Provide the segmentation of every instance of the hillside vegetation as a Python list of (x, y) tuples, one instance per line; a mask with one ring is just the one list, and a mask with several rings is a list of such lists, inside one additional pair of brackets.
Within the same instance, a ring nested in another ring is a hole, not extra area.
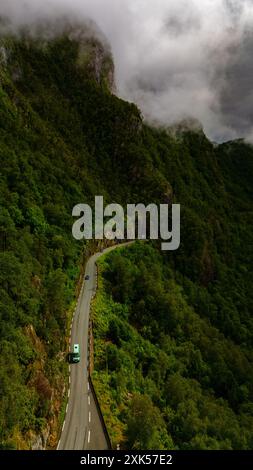
[[(18, 38), (2, 37), (0, 47), (0, 377), (0, 439), (2, 448), (36, 448), (56, 446), (66, 390), (67, 369), (65, 360), (68, 323), (83, 260), (92, 248), (71, 239), (72, 207), (81, 202), (93, 204), (95, 195), (103, 195), (106, 202), (182, 203), (182, 246), (176, 254), (160, 255), (156, 246), (131, 248), (131, 256), (115, 253), (104, 270), (105, 282), (96, 307), (96, 384), (106, 384), (108, 407), (115, 422), (115, 436), (133, 447), (147, 446), (150, 442), (135, 437), (136, 421), (130, 422), (146, 404), (149, 423), (154, 422), (151, 445), (211, 448), (252, 448), (252, 341), (253, 331), (252, 308), (252, 198), (253, 152), (251, 146), (236, 142), (214, 147), (201, 132), (186, 131), (175, 137), (165, 130), (152, 129), (144, 123), (136, 106), (121, 100), (111, 93), (113, 82), (113, 63), (110, 55), (95, 38), (80, 37), (67, 31), (50, 40), (31, 39), (25, 33)], [(99, 357), (104, 349), (109, 353), (107, 364)]]
[(160, 254), (159, 249), (151, 245), (139, 243), (106, 256), (99, 262), (100, 274), (99, 280), (100, 288), (93, 310), (95, 337), (95, 367), (94, 378), (105, 418), (114, 446), (120, 444), (122, 448), (143, 449), (176, 449), (187, 450), (252, 449), (253, 416), (252, 411), (253, 368), (251, 345), (239, 346), (237, 341), (223, 331), (222, 321), (213, 322), (210, 313), (226, 307), (220, 302), (221, 288), (218, 284), (207, 289), (188, 278), (183, 277), (173, 264)]

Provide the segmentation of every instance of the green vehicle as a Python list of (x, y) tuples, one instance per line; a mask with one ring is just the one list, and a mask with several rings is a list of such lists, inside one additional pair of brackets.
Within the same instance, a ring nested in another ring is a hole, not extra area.
[(69, 362), (72, 363), (79, 363), (80, 361), (80, 348), (79, 344), (74, 344), (73, 353), (72, 351), (69, 355)]

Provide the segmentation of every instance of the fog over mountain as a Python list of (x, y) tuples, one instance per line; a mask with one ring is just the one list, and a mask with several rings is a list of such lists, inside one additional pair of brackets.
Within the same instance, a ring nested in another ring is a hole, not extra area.
[(64, 16), (75, 16), (79, 19), (92, 19), (98, 26), (111, 43), (115, 62), (117, 86), (119, 95), (138, 104), (147, 120), (158, 124), (169, 125), (186, 118), (196, 118), (203, 124), (205, 132), (213, 140), (220, 141), (243, 137), (253, 141), (253, 90), (252, 86), (253, 64), (253, 0), (0, 0), (0, 15), (10, 18), (15, 30), (19, 25), (26, 24), (33, 26), (37, 21), (46, 17), (55, 18)]

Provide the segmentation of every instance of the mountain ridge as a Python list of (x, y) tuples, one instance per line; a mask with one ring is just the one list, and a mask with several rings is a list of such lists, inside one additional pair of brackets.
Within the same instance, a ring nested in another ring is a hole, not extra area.
[[(95, 195), (103, 195), (106, 203), (117, 202), (124, 206), (128, 203), (180, 203), (182, 207), (182, 244), (179, 251), (164, 260), (175, 273), (177, 281), (184, 285), (196, 314), (206, 316), (205, 301), (209, 304), (209, 322), (230, 340), (240, 346), (243, 357), (252, 365), (252, 347), (253, 329), (251, 312), (252, 300), (250, 269), (253, 259), (249, 248), (252, 241), (252, 148), (244, 144), (226, 144), (216, 147), (201, 132), (183, 131), (179, 140), (165, 130), (153, 128), (144, 123), (140, 112), (134, 104), (123, 101), (113, 93), (113, 69), (110, 52), (101, 53), (101, 41), (91, 38), (80, 63), (80, 45), (75, 37), (64, 34), (49, 40), (44, 48), (40, 41), (13, 36), (1, 39), (1, 48), (0, 83), (0, 270), (1, 389), (0, 436), (2, 448), (26, 449), (39, 447), (56, 448), (66, 397), (67, 365), (64, 359), (67, 351), (67, 335), (70, 313), (75, 301), (75, 287), (82, 272), (83, 262), (95, 247), (73, 241), (71, 234), (73, 206), (84, 201), (93, 207)], [(238, 373), (229, 369), (237, 385), (235, 389), (237, 396), (239, 387), (246, 381), (247, 393), (252, 393), (252, 384), (247, 380), (244, 369)], [(229, 379), (217, 388), (221, 398), (226, 396)], [(245, 397), (245, 406), (251, 407)]]

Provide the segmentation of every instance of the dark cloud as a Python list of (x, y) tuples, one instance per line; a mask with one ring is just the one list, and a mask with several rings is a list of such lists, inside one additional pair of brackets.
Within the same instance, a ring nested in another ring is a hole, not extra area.
[(1, 0), (0, 14), (10, 16), (14, 29), (20, 24), (29, 24), (30, 29), (36, 28), (37, 19), (76, 16), (82, 22), (90, 18), (96, 22), (111, 44), (115, 60), (117, 84), (119, 95), (138, 104), (146, 118), (153, 122), (164, 125), (170, 125), (183, 119), (192, 118), (201, 121), (208, 136), (214, 140), (223, 140), (241, 137), (253, 138), (253, 95), (251, 88), (253, 65), (252, 57), (253, 53), (253, 0), (83, 0)]
[(185, 35), (187, 30), (187, 34), (193, 33), (193, 31), (196, 35), (201, 28), (201, 16), (197, 10), (193, 9), (189, 9), (186, 3), (185, 4), (181, 3), (178, 10), (173, 10), (169, 14), (167, 18), (165, 19), (164, 30), (168, 35), (175, 37)]
[(231, 49), (231, 53), (229, 59), (221, 73), (223, 78), (222, 86), (218, 89), (219, 93), (220, 112), (223, 120), (232, 129), (244, 136), (250, 137), (253, 132), (253, 31), (243, 37), (240, 42)]
[(232, 15), (235, 21), (236, 20), (237, 20), (243, 12), (244, 4), (245, 3), (244, 0), (224, 0), (224, 7), (228, 9), (228, 13)]

